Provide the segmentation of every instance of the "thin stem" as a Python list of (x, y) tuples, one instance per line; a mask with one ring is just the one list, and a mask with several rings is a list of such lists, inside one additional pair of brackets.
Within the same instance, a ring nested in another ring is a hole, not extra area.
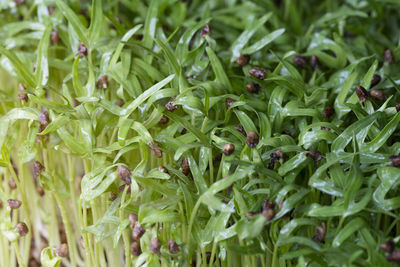
[(19, 249), (18, 240), (17, 240), (13, 242), (12, 241), (13, 245), (17, 259), (18, 265), (21, 267), (25, 267), (26, 265), (24, 263)]

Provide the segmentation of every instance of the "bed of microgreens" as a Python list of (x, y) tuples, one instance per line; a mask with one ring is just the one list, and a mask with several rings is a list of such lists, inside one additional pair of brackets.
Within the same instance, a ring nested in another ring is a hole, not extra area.
[(398, 0), (266, 0), (262, 1), (228, 0), (92, 0), (5, 0), (0, 2), (0, 266), (222, 266), (391, 266), (400, 261), (400, 250), (396, 249), (400, 236), (400, 130), (400, 66), (400, 4)]

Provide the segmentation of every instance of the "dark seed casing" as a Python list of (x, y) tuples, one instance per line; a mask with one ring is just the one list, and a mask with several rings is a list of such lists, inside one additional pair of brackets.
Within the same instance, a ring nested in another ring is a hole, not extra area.
[(293, 56), (293, 62), (297, 67), (302, 68), (306, 68), (307, 62), (307, 60), (303, 57), (298, 55), (294, 55), (296, 56)]
[(371, 91), (370, 92), (370, 96), (375, 99), (381, 101), (385, 100), (387, 98), (385, 94), (383, 94), (385, 93), (379, 90), (373, 90)]
[(131, 175), (130, 171), (126, 166), (122, 165), (118, 165), (117, 170), (117, 176), (127, 184), (131, 184)]
[(384, 61), (389, 63), (390, 64), (394, 64), (395, 62), (392, 51), (390, 49), (386, 49), (388, 50), (385, 50), (384, 55)]
[(254, 94), (258, 93), (260, 89), (260, 85), (256, 83), (253, 83), (246, 85), (246, 88), (249, 93), (254, 93)]
[(166, 110), (170, 111), (171, 112), (175, 111), (178, 107), (179, 106), (174, 105), (174, 102), (175, 98), (171, 98), (167, 104), (165, 106)]
[(390, 254), (386, 256), (386, 259), (390, 262), (400, 262), (400, 250), (396, 250), (394, 251)]
[(107, 75), (103, 75), (101, 76), (100, 76), (96, 84), (96, 87), (99, 89), (107, 89), (108, 87), (108, 77)]
[(210, 24), (205, 24), (201, 31), (200, 36), (200, 37), (204, 37), (204, 36), (212, 34), (211, 33), (211, 29), (209, 25)]
[(188, 176), (190, 172), (190, 169), (188, 159), (186, 156), (182, 161), (181, 165), (182, 173), (186, 176)]
[(250, 59), (250, 56), (246, 54), (240, 56), (239, 57), (236, 62), (239, 66), (242, 66), (247, 65)]
[(136, 224), (133, 230), (132, 235), (133, 240), (138, 240), (142, 237), (145, 232), (144, 226), (143, 228), (141, 225)]
[(265, 79), (265, 75), (266, 71), (265, 69), (258, 67), (256, 67), (251, 69), (250, 68), (249, 73), (250, 75), (258, 79), (263, 80)]
[(169, 122), (169, 118), (165, 115), (162, 115), (162, 117), (159, 122), (159, 124), (163, 125), (168, 123)]
[(226, 109), (229, 109), (235, 101), (231, 98), (227, 98), (225, 102)]
[(60, 40), (59, 34), (57, 29), (53, 29), (50, 36), (51, 44), (57, 44), (61, 41)]
[(133, 229), (138, 221), (138, 215), (134, 213), (130, 213), (129, 215), (129, 219), (130, 227)]
[(7, 202), (8, 202), (8, 206), (12, 209), (16, 209), (20, 208), (20, 207), (22, 204), (23, 203), (19, 200), (12, 199), (8, 199)]
[(46, 127), (50, 122), (49, 117), (49, 115), (47, 111), (44, 111), (40, 113), (38, 117), (39, 122), (42, 126)]
[(243, 126), (241, 125), (237, 125), (233, 128), (236, 130), (240, 132), (240, 134), (241, 132), (243, 136), (247, 136), (246, 132), (245, 131)]
[(27, 226), (24, 222), (20, 222), (16, 225), (15, 229), (17, 232), (21, 237), (27, 235), (29, 231)]
[(389, 159), (392, 163), (391, 166), (396, 167), (400, 167), (400, 156), (393, 156), (395, 155), (391, 156), (390, 155)]
[(156, 237), (155, 237), (151, 239), (150, 244), (149, 250), (153, 253), (155, 254), (159, 254), (160, 252), (161, 244), (160, 240)]
[(395, 244), (393, 240), (394, 239), (390, 239), (380, 245), (381, 250), (383, 250), (385, 252), (391, 253), (393, 252), (395, 248)]
[(381, 76), (377, 74), (374, 74), (370, 84), (370, 88), (371, 88), (378, 84), (381, 80)]
[[(26, 93), (18, 93), (18, 99), (20, 100), (24, 100), (22, 101), (28, 102), (28, 97)], [(25, 86), (21, 83), (19, 83), (18, 87), (18, 91), (24, 91), (26, 90)]]
[(397, 104), (395, 107), (397, 112), (400, 112), (400, 104)]
[(68, 253), (68, 248), (67, 244), (63, 243), (64, 244), (61, 244), (56, 248), (55, 253), (58, 257), (64, 258), (67, 257)]
[(140, 245), (140, 241), (133, 241), (131, 244), (130, 249), (133, 256), (138, 256), (142, 254), (142, 251)]
[(38, 161), (34, 161), (33, 164), (33, 175), (35, 179), (37, 179), (40, 173), (45, 170), (44, 166)]
[(179, 253), (180, 249), (179, 251), (179, 246), (177, 244), (174, 240), (170, 240), (167, 245), (168, 247), (168, 249), (171, 254), (175, 254)]
[(315, 70), (321, 67), (321, 64), (317, 56), (313, 55), (312, 55), (310, 59), (310, 65), (313, 71), (314, 70)]
[(231, 155), (234, 152), (235, 148), (234, 144), (230, 143), (226, 144), (225, 144), (222, 150), (223, 153), (227, 156)]
[(367, 100), (368, 96), (368, 93), (365, 88), (359, 85), (357, 86), (356, 87), (356, 93), (361, 103), (363, 103)]
[(88, 52), (88, 50), (86, 46), (84, 45), (86, 44), (80, 43), (78, 47), (78, 54), (81, 58), (87, 56)]
[(334, 109), (331, 107), (325, 107), (322, 114), (323, 116), (323, 117), (327, 118), (331, 117), (334, 113)]
[(253, 148), (257, 146), (259, 142), (259, 137), (257, 133), (253, 131), (251, 131), (247, 134), (246, 141), (247, 145), (251, 148)]

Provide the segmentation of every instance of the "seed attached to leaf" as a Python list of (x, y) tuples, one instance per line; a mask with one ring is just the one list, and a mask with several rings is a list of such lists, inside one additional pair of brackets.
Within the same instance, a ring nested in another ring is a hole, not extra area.
[(265, 69), (258, 67), (256, 67), (251, 69), (250, 68), (249, 73), (250, 75), (258, 79), (263, 80), (265, 79), (265, 75), (266, 71)]
[[(20, 100), (24, 100), (22, 101), (28, 102), (28, 97), (26, 93), (18, 93), (18, 99)], [(18, 87), (18, 91), (24, 91), (26, 90), (25, 86), (21, 83), (19, 83)]]
[(313, 55), (312, 55), (310, 59), (310, 65), (313, 71), (314, 70), (319, 69), (321, 66), (321, 64), (317, 56)]
[(223, 153), (227, 156), (231, 155), (234, 151), (235, 147), (234, 144), (230, 143), (226, 144), (225, 144), (222, 150)]
[(107, 89), (108, 87), (108, 77), (107, 75), (103, 75), (101, 76), (100, 76), (96, 84), (96, 87), (99, 89)]
[(44, 111), (40, 113), (38, 117), (39, 122), (42, 126), (46, 127), (50, 122), (49, 117), (49, 115), (47, 111)]
[(251, 148), (253, 148), (257, 146), (259, 142), (259, 137), (257, 133), (253, 131), (251, 131), (247, 134), (246, 141), (247, 145)]
[(275, 165), (275, 160), (271, 160), (268, 164), (267, 167), (268, 169), (273, 170)]
[(43, 187), (41, 186), (37, 186), (36, 189), (37, 193), (41, 196), (44, 196), (45, 192)]
[(134, 240), (138, 240), (142, 237), (145, 232), (144, 226), (143, 228), (141, 225), (136, 224), (134, 228), (132, 233), (132, 237)]
[(188, 161), (188, 157), (185, 157), (182, 161), (181, 165), (182, 173), (186, 176), (188, 176), (190, 172), (189, 162)]
[(118, 165), (117, 170), (117, 176), (127, 184), (131, 184), (131, 175), (130, 171), (126, 166), (122, 165)]
[(243, 66), (247, 65), (250, 59), (250, 56), (246, 54), (240, 56), (239, 57), (236, 62), (239, 66)]
[(174, 98), (173, 96), (173, 98), (171, 98), (167, 104), (165, 106), (166, 109), (171, 112), (175, 111), (178, 107), (179, 106), (174, 105), (175, 96)]
[(164, 173), (168, 173), (168, 169), (164, 166), (160, 165), (158, 168), (159, 171)]
[(334, 109), (331, 107), (325, 107), (322, 114), (323, 116), (323, 117), (327, 118), (331, 117), (334, 113)]
[(20, 236), (22, 237), (23, 236), (27, 235), (29, 231), (27, 226), (24, 222), (20, 222), (16, 225), (15, 229), (19, 235)]
[(359, 85), (357, 86), (356, 87), (356, 93), (361, 103), (363, 103), (367, 100), (368, 96), (368, 93), (365, 88)]
[(168, 249), (171, 254), (175, 254), (179, 253), (180, 249), (179, 251), (179, 247), (178, 245), (174, 240), (170, 240), (168, 243)]
[(130, 213), (129, 215), (129, 219), (130, 227), (133, 229), (138, 221), (138, 215), (134, 213)]
[(260, 85), (256, 83), (253, 83), (246, 85), (246, 88), (249, 93), (254, 93), (254, 94), (258, 93), (260, 89)]
[(254, 216), (258, 214), (254, 212), (247, 212), (245, 216), (248, 218), (254, 217)]
[(393, 252), (395, 248), (395, 244), (393, 240), (394, 239), (389, 239), (389, 240), (385, 242), (380, 245), (381, 250), (383, 250), (385, 252), (391, 253)]
[(87, 56), (88, 52), (88, 50), (86, 46), (84, 45), (86, 44), (80, 43), (78, 49), (78, 53), (81, 58)]
[(159, 254), (160, 252), (161, 244), (160, 240), (156, 237), (155, 237), (151, 239), (150, 244), (149, 250), (153, 253), (155, 254)]
[(375, 99), (381, 101), (386, 99), (387, 98), (384, 92), (383, 92), (379, 90), (374, 90), (370, 91), (370, 96)]
[(275, 215), (275, 211), (271, 208), (265, 208), (267, 209), (263, 209), (262, 214), (266, 219), (268, 221), (272, 220), (273, 219)]
[(293, 56), (293, 62), (297, 67), (302, 68), (306, 68), (307, 62), (307, 60), (303, 57), (298, 55), (294, 55), (296, 56)]
[(64, 258), (67, 257), (68, 253), (68, 248), (67, 244), (64, 243), (60, 245), (56, 248), (55, 253), (58, 257)]
[(227, 98), (225, 102), (226, 109), (228, 109), (232, 106), (235, 101), (231, 98)]
[(16, 189), (17, 187), (15, 180), (12, 178), (8, 181), (9, 188), (12, 190)]
[(317, 226), (316, 228), (317, 234), (312, 238), (313, 240), (314, 241), (318, 243), (323, 243), (326, 235), (326, 225), (324, 222), (320, 225), (322, 226)]
[(59, 34), (57, 29), (53, 29), (50, 36), (51, 44), (57, 44), (61, 41), (60, 40)]
[(157, 146), (159, 145), (153, 142), (151, 142), (150, 141), (149, 146), (153, 155), (157, 158), (161, 158), (162, 156), (162, 150)]
[(396, 107), (395, 107), (397, 112), (400, 112), (400, 104), (397, 104)]
[(205, 24), (203, 28), (202, 29), (201, 34), (200, 32), (200, 37), (205, 37), (203, 36), (209, 35), (211, 34), (211, 30), (209, 24)]
[(400, 156), (393, 156), (395, 155), (391, 156), (390, 155), (389, 160), (393, 163), (389, 166), (397, 167), (400, 167)]
[(138, 256), (142, 254), (142, 251), (140, 246), (140, 242), (138, 241), (133, 241), (131, 244), (130, 248), (131, 252), (132, 255), (134, 256)]
[(117, 195), (112, 192), (110, 192), (110, 198), (113, 202), (117, 197)]
[(391, 262), (400, 262), (400, 250), (396, 250), (394, 251), (390, 254), (386, 256), (386, 259)]
[(44, 166), (38, 161), (34, 161), (33, 164), (33, 175), (35, 179), (37, 179), (40, 173), (45, 170)]
[(385, 50), (384, 55), (384, 61), (389, 63), (390, 64), (394, 64), (395, 62), (392, 51), (390, 49), (386, 49), (388, 50)]
[(16, 209), (20, 208), (20, 207), (22, 204), (23, 203), (19, 200), (12, 199), (8, 199), (7, 202), (8, 202), (8, 206), (12, 209)]
[(241, 125), (237, 125), (233, 128), (243, 134), (243, 136), (247, 136), (246, 132), (245, 131), (243, 126)]
[(381, 80), (381, 76), (377, 74), (374, 74), (370, 84), (370, 88), (371, 88), (378, 84)]
[(274, 151), (270, 154), (270, 156), (271, 158), (277, 161), (279, 161), (281, 159), (284, 161), (286, 161), (286, 154), (280, 150), (276, 150)]
[(168, 123), (169, 122), (169, 118), (165, 115), (162, 115), (162, 117), (159, 122), (159, 124), (163, 125)]
[(320, 160), (322, 159), (322, 154), (317, 150), (313, 149), (306, 153), (306, 156), (311, 157), (314, 161), (316, 163)]

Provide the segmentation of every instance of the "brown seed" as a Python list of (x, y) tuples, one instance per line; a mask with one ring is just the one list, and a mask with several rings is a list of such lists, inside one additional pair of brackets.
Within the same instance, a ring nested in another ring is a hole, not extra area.
[(259, 213), (253, 212), (247, 212), (245, 216), (248, 218), (254, 217), (254, 216), (258, 214)]
[(103, 75), (101, 76), (100, 76), (96, 84), (96, 87), (99, 89), (107, 89), (108, 87), (108, 77), (107, 75)]
[(17, 232), (21, 237), (27, 235), (29, 231), (28, 227), (27, 226), (24, 222), (19, 222), (15, 227), (15, 229)]
[(171, 239), (168, 243), (168, 249), (171, 254), (175, 254), (179, 253), (180, 249), (179, 251), (179, 247), (178, 245), (175, 241)]
[(273, 170), (275, 165), (275, 160), (272, 159), (268, 164), (267, 167), (268, 169)]
[(44, 196), (45, 192), (43, 187), (41, 186), (37, 186), (36, 189), (37, 193), (41, 196)]
[(323, 117), (327, 118), (331, 117), (334, 113), (334, 109), (331, 107), (325, 107), (322, 114), (323, 116)]
[[(18, 93), (18, 99), (20, 100), (24, 100), (22, 101), (28, 102), (28, 97), (26, 93)], [(25, 86), (21, 83), (19, 83), (18, 87), (18, 91), (24, 91), (26, 90)]]
[(130, 213), (129, 215), (129, 219), (130, 227), (133, 229), (138, 221), (138, 215), (134, 213)]
[(45, 170), (44, 166), (38, 161), (34, 161), (33, 164), (33, 175), (35, 179), (37, 179), (40, 173)]
[(121, 107), (125, 104), (123, 100), (118, 100), (114, 103), (118, 106)]
[(319, 69), (321, 66), (321, 64), (317, 56), (313, 55), (312, 55), (310, 59), (310, 65), (313, 71), (314, 70)]
[(112, 192), (110, 192), (110, 198), (113, 202), (117, 197), (117, 195)]
[(321, 126), (321, 130), (328, 130), (329, 132), (330, 128), (329, 127)]
[(273, 209), (275, 205), (275, 203), (270, 201), (269, 202), (269, 198), (267, 196), (263, 202), (263, 207), (262, 205), (263, 210), (266, 209), (271, 208), (269, 209)]
[(374, 74), (370, 84), (370, 88), (371, 88), (378, 84), (381, 80), (381, 76), (377, 74)]
[(243, 126), (241, 125), (237, 125), (233, 128), (243, 134), (244, 136), (248, 136), (247, 135), (245, 131)]
[(391, 262), (400, 262), (400, 250), (396, 250), (394, 251), (390, 254), (386, 256), (386, 259)]
[(49, 15), (53, 15), (54, 11), (55, 11), (55, 7), (51, 5), (47, 7), (49, 8), (48, 9)]
[(125, 189), (125, 187), (128, 187), (127, 192), (127, 194), (130, 194), (131, 192), (131, 188), (128, 184), (124, 184), (120, 186), (119, 185), (119, 189), (118, 187), (119, 192), (123, 192)]
[(286, 161), (286, 154), (280, 150), (277, 150), (273, 151), (270, 155), (271, 158), (278, 161), (281, 159), (284, 161)]
[(250, 56), (246, 54), (240, 56), (239, 57), (236, 62), (239, 66), (242, 66), (247, 65), (250, 59)]
[(150, 244), (149, 250), (153, 253), (155, 254), (159, 254), (160, 252), (161, 244), (160, 240), (156, 237), (155, 237), (151, 239)]
[(259, 137), (257, 133), (253, 131), (251, 131), (247, 134), (246, 141), (247, 145), (251, 148), (253, 148), (257, 146), (259, 142)]
[(235, 147), (234, 144), (230, 143), (226, 144), (225, 144), (222, 150), (223, 153), (227, 156), (231, 155), (234, 151)]
[(143, 235), (145, 233), (145, 229), (140, 225), (138, 225), (136, 224), (133, 230), (132, 235), (133, 240), (139, 240)]
[(142, 251), (140, 246), (140, 242), (138, 241), (133, 241), (131, 244), (130, 248), (131, 252), (131, 253), (133, 256), (137, 256), (141, 255)]
[(72, 98), (73, 103), (74, 107), (76, 107), (80, 105), (80, 103), (76, 98)]
[(397, 104), (395, 107), (397, 112), (400, 112), (400, 104)]
[(181, 132), (180, 131), (181, 135), (183, 135), (187, 133), (187, 129), (185, 128), (183, 128)]
[(231, 98), (227, 98), (225, 102), (226, 109), (229, 109), (235, 101)]
[(390, 49), (386, 49), (388, 50), (385, 50), (384, 55), (384, 61), (389, 63), (390, 64), (394, 64), (395, 62), (392, 51)]
[(384, 92), (379, 90), (371, 90), (370, 92), (370, 96), (375, 99), (381, 101), (386, 99), (387, 98)]
[(400, 156), (395, 156), (393, 155), (389, 157), (389, 160), (393, 163), (389, 166), (397, 167), (400, 167)]
[(0, 200), (0, 209), (4, 208), (3, 207), (3, 202), (4, 201)]
[(262, 215), (266, 218), (267, 221), (269, 221), (273, 219), (275, 215), (275, 211), (271, 208), (267, 208), (262, 211)]
[(316, 229), (317, 233), (313, 238), (312, 237), (313, 241), (320, 243), (323, 243), (325, 238), (326, 232), (326, 224), (324, 222), (320, 225), (322, 226), (317, 226)]
[(87, 56), (88, 52), (88, 50), (86, 46), (84, 45), (86, 44), (80, 43), (78, 49), (78, 53), (81, 58)]
[(182, 161), (181, 165), (182, 173), (186, 176), (188, 176), (190, 172), (189, 161), (188, 162), (188, 157), (185, 157)]
[(266, 71), (265, 69), (258, 67), (254, 67), (256, 68), (253, 68), (249, 70), (249, 74), (254, 77), (261, 80), (264, 80)]
[(39, 122), (42, 126), (46, 127), (50, 122), (49, 117), (49, 115), (47, 111), (44, 111), (40, 113), (38, 117)]
[(313, 149), (306, 153), (306, 156), (311, 157), (314, 161), (316, 163), (320, 160), (322, 159), (322, 154), (317, 150)]
[(383, 250), (385, 252), (391, 253), (393, 252), (395, 248), (395, 244), (393, 240), (391, 239), (389, 239), (389, 240), (385, 242), (380, 245), (381, 250)]
[(159, 124), (163, 125), (168, 123), (169, 122), (169, 118), (165, 115), (162, 115), (162, 117), (159, 122)]
[(57, 256), (62, 258), (67, 257), (68, 253), (68, 248), (67, 244), (64, 243), (60, 245), (56, 248), (55, 253)]
[(164, 173), (168, 173), (168, 169), (164, 166), (160, 165), (158, 168), (159, 171)]
[(293, 56), (293, 62), (297, 67), (302, 68), (306, 68), (307, 62), (307, 60), (303, 57), (298, 55), (294, 55), (296, 56)]
[(255, 94), (259, 92), (260, 88), (260, 85), (256, 83), (253, 83), (246, 85), (246, 88), (249, 93), (255, 93)]
[(7, 202), (8, 202), (8, 206), (12, 209), (16, 209), (20, 208), (20, 207), (22, 204), (23, 203), (19, 200), (12, 199), (8, 199)]
[(153, 142), (151, 142), (150, 141), (149, 146), (153, 155), (157, 158), (161, 158), (162, 156), (162, 150), (157, 146), (159, 145)]
[(205, 24), (201, 31), (200, 36), (201, 37), (205, 37), (203, 36), (209, 35), (211, 34), (211, 30), (209, 24)]
[(131, 184), (131, 175), (130, 171), (126, 166), (122, 165), (118, 165), (117, 170), (117, 176), (127, 184)]
[(166, 109), (171, 112), (175, 111), (178, 107), (179, 106), (174, 105), (175, 96), (174, 98), (173, 96), (173, 98), (171, 98), (167, 104), (165, 106)]
[(11, 178), (8, 183), (9, 186), (11, 190), (13, 190), (17, 188), (17, 186), (15, 180), (12, 178)]
[(57, 29), (53, 29), (50, 36), (51, 44), (57, 44), (61, 41), (60, 40), (59, 34)]
[(359, 85), (357, 86), (356, 87), (356, 93), (361, 103), (363, 103), (367, 100), (368, 96), (368, 92), (365, 89), (365, 88)]

